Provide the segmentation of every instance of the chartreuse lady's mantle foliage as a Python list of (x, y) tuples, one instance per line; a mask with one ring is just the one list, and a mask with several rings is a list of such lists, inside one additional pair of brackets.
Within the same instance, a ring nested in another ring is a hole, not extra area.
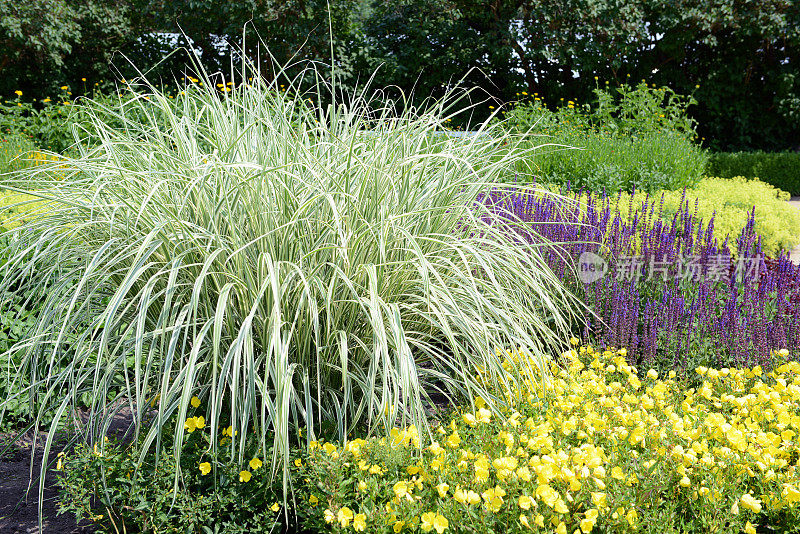
[[(30, 191), (48, 203), (48, 212), (12, 233), (10, 259), (0, 270), (2, 299), (23, 285), (43, 302), (33, 331), (14, 351), (22, 358), (10, 381), (31, 381), (21, 394), (39, 408), (35, 416), (54, 412), (56, 425), (86, 393), (91, 400), (91, 440), (96, 440), (109, 419), (108, 400), (118, 398), (131, 406), (138, 429), (147, 431), (144, 447), (162, 447), (161, 427), (172, 423), (175, 443), (183, 443), (187, 407), (193, 395), (203, 400), (205, 422), (213, 429), (223, 423), (234, 427), (232, 455), (244, 455), (244, 436), (257, 434), (263, 450), (272, 450), (264, 468), (287, 467), (290, 427), (307, 426), (309, 439), (322, 435), (344, 437), (357, 426), (362, 433), (385, 431), (399, 421), (426, 430), (424, 410), (433, 389), (447, 396), (492, 398), (476, 373), (481, 368), (497, 386), (514, 384), (516, 377), (503, 369), (493, 347), (527, 346), (537, 356), (525, 365), (539, 365), (565, 335), (575, 303), (541, 259), (539, 244), (519, 243), (508, 230), (494, 225), (497, 216), (473, 200), (528, 154), (496, 128), (484, 125), (494, 136), (465, 139), (431, 136), (453, 110), (438, 102), (429, 112), (397, 114), (390, 103), (358, 97), (323, 107), (310, 107), (325, 95), (278, 91), (252, 72), (253, 82), (216, 89), (219, 80), (202, 77), (173, 99), (145, 84), (114, 104), (86, 103), (78, 155), (4, 179), (1, 187)], [(497, 145), (510, 142), (499, 157)]]
[[(533, 381), (495, 393), (507, 396), (507, 407), (495, 412), (477, 401), (475, 407), (461, 410), (436, 430), (436, 442), (421, 448), (417, 428), (394, 429), (388, 438), (350, 441), (343, 447), (328, 443), (313, 443), (300, 469), (308, 483), (304, 497), (308, 505), (297, 507), (307, 526), (323, 531), (474, 533), (497, 532), (539, 532), (579, 534), (618, 532), (722, 532), (755, 534), (757, 527), (769, 527), (774, 532), (795, 532), (800, 525), (800, 473), (798, 469), (800, 366), (795, 360), (785, 364), (787, 349), (774, 352), (774, 370), (696, 368), (702, 386), (686, 390), (672, 372), (661, 378), (654, 369), (641, 376), (626, 361), (626, 350), (597, 350), (587, 346), (565, 352), (563, 366), (553, 362), (552, 381)], [(529, 354), (509, 352), (505, 365), (512, 370)]]

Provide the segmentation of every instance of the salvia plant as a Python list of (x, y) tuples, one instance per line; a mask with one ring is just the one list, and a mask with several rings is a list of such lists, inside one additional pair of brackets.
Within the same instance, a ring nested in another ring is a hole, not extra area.
[[(28, 401), (38, 426), (51, 413), (53, 430), (84, 401), (90, 414), (84, 438), (99, 445), (116, 407), (128, 406), (145, 450), (164, 450), (161, 428), (174, 424), (174, 453), (179, 455), (189, 401), (194, 395), (203, 400), (205, 422), (213, 428), (232, 426), (233, 453), (243, 457), (246, 438), (255, 435), (286, 490), (290, 436), (305, 426), (307, 438), (346, 439), (350, 433), (381, 434), (397, 424), (414, 424), (425, 433), (425, 411), (435, 398), (494, 399), (476, 377), (487, 375), (499, 385), (518, 380), (502, 368), (501, 350), (524, 346), (541, 364), (567, 340), (580, 306), (545, 262), (543, 238), (522, 242), (494, 223), (501, 217), (490, 209), (475, 209), (474, 200), (532, 154), (488, 121), (477, 128), (488, 134), (465, 138), (433, 135), (455, 114), (469, 110), (458, 92), (423, 109), (397, 109), (392, 102), (367, 97), (366, 91), (344, 99), (332, 82), (318, 78), (313, 92), (301, 92), (297, 77), (282, 91), (245, 65), (233, 84), (201, 72), (173, 99), (143, 80), (129, 83), (118, 100), (80, 103), (83, 122), (75, 126), (75, 155), (1, 178), (0, 187), (29, 193), (48, 207), (34, 220), (9, 232), (8, 261), (0, 267), (0, 307), (22, 289), (41, 304), (27, 338), (10, 349), (19, 363), (9, 376), (10, 384), (24, 385), (11, 397)], [(0, 421), (8, 401), (0, 399)]]
[[(736, 255), (729, 250), (729, 235), (720, 241), (714, 233), (714, 218), (704, 221), (685, 197), (671, 219), (663, 214), (663, 196), (646, 197), (637, 207), (630, 195), (628, 210), (619, 210), (620, 195), (574, 191), (563, 190), (574, 202), (539, 194), (497, 188), (480, 200), (482, 205), (493, 206), (517, 223), (526, 223), (530, 226), (514, 228), (517, 235), (528, 239), (527, 231), (563, 244), (563, 248), (542, 251), (547, 263), (591, 308), (584, 331), (584, 338), (610, 346), (625, 347), (633, 360), (643, 368), (659, 365), (669, 368), (693, 369), (695, 365), (769, 365), (772, 350), (800, 347), (800, 270), (784, 252), (776, 258), (765, 258), (755, 228), (755, 208), (749, 213), (747, 222), (736, 239)], [(594, 260), (607, 268), (602, 275), (579, 271)]]

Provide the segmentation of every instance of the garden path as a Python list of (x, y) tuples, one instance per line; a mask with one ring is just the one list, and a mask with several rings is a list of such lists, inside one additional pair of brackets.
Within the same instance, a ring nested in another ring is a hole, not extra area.
[[(790, 253), (790, 259), (796, 264), (800, 264), (800, 243)], [(800, 196), (796, 196), (791, 199), (789, 203), (794, 206), (798, 209), (800, 209)]]

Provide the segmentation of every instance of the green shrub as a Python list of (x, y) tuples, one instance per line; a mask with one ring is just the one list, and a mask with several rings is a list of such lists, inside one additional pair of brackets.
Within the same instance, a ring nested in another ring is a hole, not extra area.
[(778, 188), (788, 192), (793, 196), (800, 195), (800, 153), (796, 152), (738, 152), (734, 153), (714, 153), (710, 155), (706, 171), (710, 175), (728, 178), (743, 176), (749, 178), (757, 178)]
[(528, 168), (518, 168), (522, 176), (535, 175), (539, 180), (597, 191), (639, 190), (680, 189), (695, 184), (701, 176), (706, 164), (706, 153), (693, 143), (695, 123), (687, 116), (687, 109), (694, 101), (676, 94), (667, 88), (649, 88), (644, 82), (634, 87), (622, 85), (613, 93), (608, 89), (597, 88), (593, 104), (577, 105), (571, 101), (551, 109), (539, 98), (515, 104), (505, 115), (504, 125), (511, 132), (535, 137), (536, 142), (550, 145), (541, 148)]
[[(36, 414), (54, 413), (54, 426), (86, 394), (94, 416), (109, 418), (108, 398), (130, 398), (139, 423), (149, 402), (158, 396), (159, 415), (147, 422), (145, 448), (162, 446), (161, 433), (173, 413), (182, 421), (192, 394), (209, 400), (205, 416), (212, 427), (227, 418), (241, 437), (255, 432), (260, 448), (272, 447), (269, 469), (288, 471), (291, 428), (308, 426), (309, 434), (344, 437), (354, 430), (383, 434), (399, 419), (424, 427), (432, 393), (458, 398), (485, 395), (485, 387), (471, 379), (476, 369), (487, 369), (500, 384), (516, 380), (501, 369), (495, 346), (530, 346), (541, 363), (549, 358), (581, 307), (544, 263), (541, 243), (520, 243), (495, 223), (500, 217), (474, 201), (531, 153), (494, 125), (482, 124), (487, 138), (456, 139), (429, 135), (444, 125), (443, 102), (420, 114), (410, 109), (398, 116), (391, 102), (356, 99), (317, 109), (306, 102), (326, 100), (319, 95), (281, 94), (255, 75), (256, 81), (222, 93), (208, 77), (173, 99), (147, 84), (132, 98), (101, 105), (82, 103), (86, 129), (76, 155), (1, 181), (0, 186), (34, 187), (53, 207), (23, 228), (14, 229), (9, 261), (0, 270), (0, 309), (20, 283), (42, 301), (34, 336), (12, 351), (22, 357), (11, 383), (31, 376), (32, 394), (43, 400)], [(182, 444), (184, 429), (180, 424), (173, 435)], [(60, 180), (48, 172), (62, 170), (69, 179)], [(244, 453), (234, 436), (236, 456)], [(497, 146), (511, 143), (499, 156)], [(97, 440), (101, 423), (92, 426)]]
[(530, 173), (542, 181), (559, 184), (570, 184), (572, 188), (611, 192), (636, 190), (652, 192), (663, 189), (676, 190), (692, 186), (700, 180), (705, 163), (704, 152), (683, 137), (673, 133), (661, 132), (652, 132), (629, 138), (618, 134), (592, 132), (578, 133), (565, 130), (558, 133), (537, 139), (539, 143), (551, 145), (539, 148), (528, 169), (520, 169), (522, 176)]

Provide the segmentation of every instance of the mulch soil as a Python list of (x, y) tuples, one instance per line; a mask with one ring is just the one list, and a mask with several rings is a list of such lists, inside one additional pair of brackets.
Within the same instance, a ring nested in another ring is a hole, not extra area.
[[(66, 513), (58, 515), (57, 499), (58, 495), (56, 463), (57, 455), (67, 444), (66, 434), (56, 436), (49, 455), (42, 505), (42, 524), (40, 529), (39, 518), (39, 479), (47, 433), (42, 431), (36, 432), (32, 430), (20, 436), (11, 432), (0, 432), (0, 534), (88, 534), (96, 532), (88, 521), (77, 523), (74, 515)], [(129, 438), (133, 420), (130, 409), (121, 402), (115, 412), (108, 434), (124, 442)], [(85, 423), (89, 416), (82, 410), (77, 416)]]
[[(56, 475), (54, 468), (57, 453), (61, 451), (65, 443), (63, 439), (52, 447), (49, 460), (51, 465), (45, 477), (45, 488), (42, 502), (43, 522), (40, 530), (39, 517), (39, 477), (47, 434), (43, 432), (36, 434), (32, 431), (16, 439), (14, 434), (0, 434), (0, 452), (8, 448), (0, 459), (0, 534), (87, 534), (95, 532), (86, 521), (78, 525), (74, 516), (69, 514), (57, 515), (57, 498)], [(33, 456), (33, 475), (31, 478), (31, 460)]]

